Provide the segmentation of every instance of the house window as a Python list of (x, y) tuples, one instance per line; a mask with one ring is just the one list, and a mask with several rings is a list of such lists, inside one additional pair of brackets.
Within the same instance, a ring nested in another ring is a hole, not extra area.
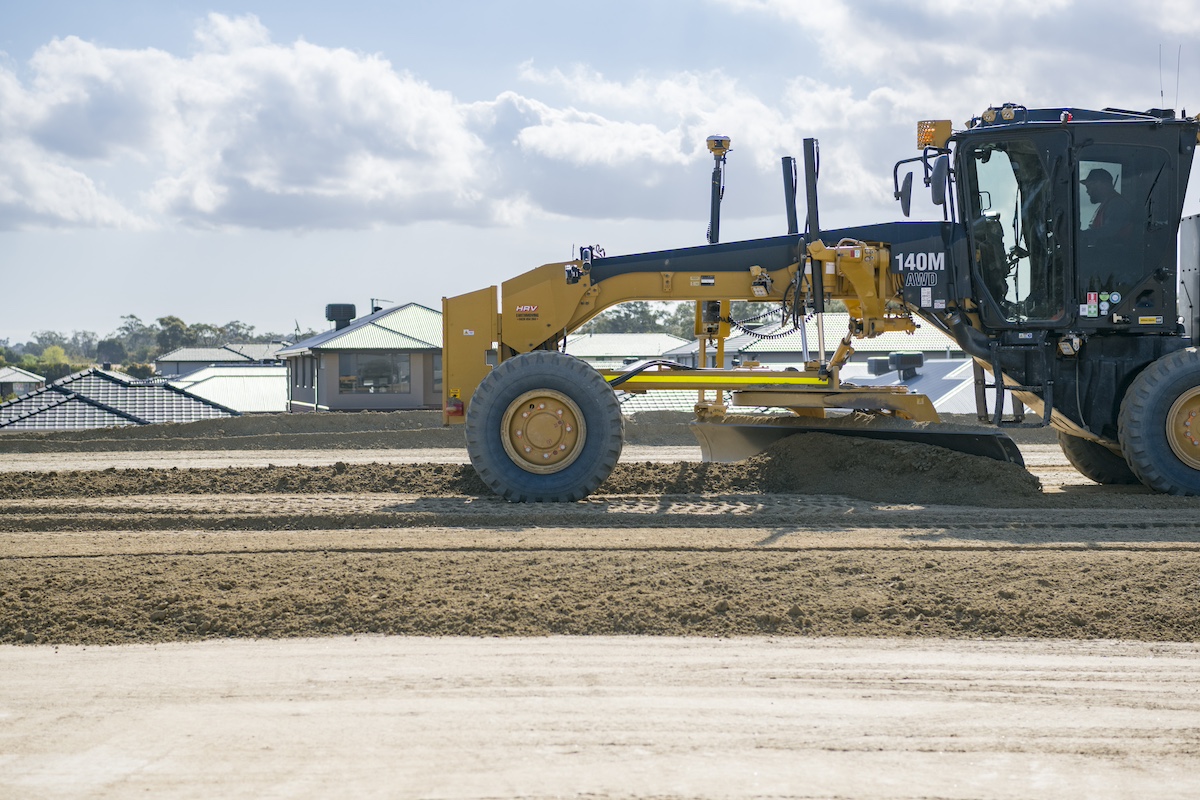
[(433, 391), (436, 395), (442, 391), (442, 353), (435, 353), (432, 358), (433, 370)]
[(316, 359), (312, 357), (301, 357), (288, 361), (292, 366), (293, 386), (297, 388), (312, 388), (313, 384)]
[(341, 353), (339, 357), (339, 394), (380, 393), (394, 394), (410, 392), (410, 354), (385, 353), (381, 354), (361, 353)]

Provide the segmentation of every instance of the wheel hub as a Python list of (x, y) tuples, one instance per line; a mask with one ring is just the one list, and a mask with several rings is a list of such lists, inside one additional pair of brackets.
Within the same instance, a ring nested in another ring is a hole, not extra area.
[(522, 394), (509, 405), (503, 417), (501, 438), (506, 452), (515, 464), (527, 471), (540, 474), (550, 474), (563, 470), (576, 460), (582, 450), (586, 437), (586, 428), (580, 408), (566, 395), (551, 389), (539, 389)]
[(1194, 388), (1184, 392), (1172, 405), (1166, 417), (1167, 439), (1174, 454), (1185, 464), (1193, 469), (1200, 470), (1200, 388)]

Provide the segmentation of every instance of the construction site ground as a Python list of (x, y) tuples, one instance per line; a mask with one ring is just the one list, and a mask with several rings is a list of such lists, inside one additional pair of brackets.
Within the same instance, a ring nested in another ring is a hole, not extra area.
[[(1027, 468), (917, 445), (812, 434), (793, 437), (747, 463), (705, 464), (678, 414), (645, 415), (628, 423), (628, 445), (612, 477), (589, 499), (573, 504), (511, 505), (491, 495), (468, 464), (459, 429), (442, 428), (436, 412), (288, 415), (114, 431), (0, 435), (0, 629), (1, 713), (14, 727), (0, 739), (0, 793), (16, 796), (113, 796), (156, 787), (183, 794), (329, 794), (320, 787), (350, 786), (385, 797), (411, 779), (411, 796), (753, 796), (994, 797), (1105, 796), (1104, 790), (1155, 788), (1155, 796), (1196, 796), (1200, 721), (1200, 498), (1167, 497), (1138, 487), (1098, 486), (1076, 474), (1044, 431), (1018, 437)], [(338, 767), (278, 768), (318, 745), (378, 770), (355, 783)], [(204, 768), (204, 745), (238, 737), (242, 773)], [(274, 742), (264, 726), (295, 717), (295, 730)], [(133, 727), (118, 733), (108, 708), (122, 708)]]

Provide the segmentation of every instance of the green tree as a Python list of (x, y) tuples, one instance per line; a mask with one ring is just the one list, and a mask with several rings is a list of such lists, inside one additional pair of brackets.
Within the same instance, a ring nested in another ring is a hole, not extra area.
[(41, 363), (49, 365), (59, 365), (68, 363), (65, 350), (61, 345), (50, 345), (44, 349), (39, 360)]
[(133, 377), (143, 379), (147, 379), (154, 376), (154, 368), (152, 364), (131, 363), (123, 365), (123, 372)]
[(95, 359), (98, 338), (96, 333), (89, 331), (81, 331), (75, 330), (64, 346), (68, 357), (76, 361), (90, 361)]
[(255, 341), (254, 331), (256, 326), (246, 324), (236, 320), (232, 320), (219, 328), (222, 339), (221, 345), (233, 342), (238, 342), (247, 343)]
[(634, 333), (663, 332), (667, 317), (667, 311), (647, 301), (632, 301), (609, 309), (599, 315), (580, 329), (580, 333)]
[(187, 324), (180, 318), (173, 316), (165, 316), (156, 320), (160, 328), (154, 337), (160, 354), (193, 344), (193, 340), (189, 332)]
[(128, 353), (128, 358), (137, 361), (146, 361), (150, 359), (155, 346), (156, 332), (154, 328), (144, 323), (135, 315), (128, 315), (121, 317), (123, 323), (107, 338), (120, 340)]
[(214, 325), (203, 323), (196, 323), (187, 326), (185, 338), (194, 346), (218, 347), (230, 342), (225, 337), (222, 328)]
[(96, 359), (102, 362), (117, 364), (124, 364), (128, 357), (126, 348), (123, 342), (117, 338), (107, 338), (97, 342), (96, 353)]
[(59, 346), (64, 348), (68, 344), (68, 340), (66, 336), (60, 332), (48, 330), (34, 332), (32, 336), (34, 342), (41, 348), (40, 352), (51, 346)]

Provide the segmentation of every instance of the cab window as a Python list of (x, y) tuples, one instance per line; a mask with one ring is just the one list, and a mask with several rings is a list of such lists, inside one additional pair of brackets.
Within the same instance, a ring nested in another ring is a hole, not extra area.
[(1065, 317), (1064, 285), (1065, 269), (1063, 254), (1068, 237), (1067, 219), (1059, 210), (1066, 207), (1065, 198), (1054, 198), (1066, 160), (1047, 149), (1045, 143), (1027, 139), (1014, 139), (973, 144), (959, 161), (965, 169), (967, 212), (974, 262), (974, 274), (984, 293), (982, 307), (985, 323), (1002, 326), (1040, 321), (1053, 322)]
[(1097, 293), (1106, 300), (1111, 293), (1126, 296), (1147, 275), (1162, 265), (1171, 266), (1175, 233), (1172, 196), (1174, 178), (1167, 155), (1159, 148), (1106, 144), (1085, 146), (1080, 149), (1076, 185), (1079, 212), (1077, 220), (1077, 278), (1080, 295)]

